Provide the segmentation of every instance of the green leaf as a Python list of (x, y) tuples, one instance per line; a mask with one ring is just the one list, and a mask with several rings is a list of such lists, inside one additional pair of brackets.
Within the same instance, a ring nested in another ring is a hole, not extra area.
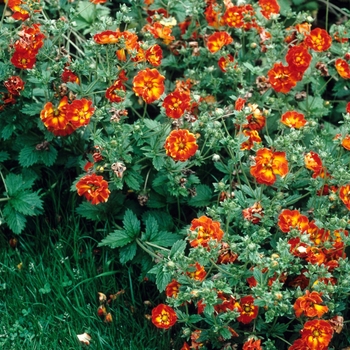
[(11, 124), (6, 125), (2, 130), (1, 133), (1, 137), (5, 140), (9, 139), (12, 135), (15, 129), (15, 125)]
[(44, 165), (49, 167), (49, 166), (53, 165), (56, 160), (58, 152), (54, 147), (50, 145), (48, 150), (44, 150), (39, 152), (39, 153), (41, 160), (44, 164)]
[(16, 234), (20, 234), (24, 228), (26, 223), (26, 219), (24, 215), (20, 213), (15, 210), (8, 204), (6, 204), (3, 210), (3, 215), (5, 219), (6, 222), (11, 230)]
[(31, 116), (35, 116), (39, 115), (42, 109), (42, 106), (39, 104), (31, 103), (33, 104), (25, 104), (21, 111), (23, 114)]
[(174, 224), (172, 216), (168, 213), (163, 211), (157, 210), (151, 210), (153, 211), (148, 211), (143, 214), (142, 216), (142, 220), (145, 224), (146, 222), (148, 217), (152, 216), (157, 222), (159, 227), (159, 230), (164, 231), (171, 231), (174, 226)]
[(189, 322), (192, 323), (196, 323), (202, 321), (203, 319), (200, 315), (194, 314), (192, 315), (190, 315), (188, 319)]
[(8, 194), (10, 197), (14, 195), (17, 192), (24, 189), (23, 188), (22, 185), (23, 187), (24, 181), (22, 175), (18, 175), (10, 173), (10, 174), (7, 175), (5, 179), (5, 183), (7, 187)]
[(135, 191), (139, 191), (143, 182), (144, 181), (142, 176), (134, 171), (132, 170), (125, 172), (124, 180), (126, 184), (127, 184), (129, 188), (135, 190)]
[(49, 283), (45, 283), (44, 287), (39, 289), (39, 292), (42, 294), (47, 294), (51, 292), (51, 288)]
[(124, 227), (125, 230), (130, 237), (134, 237), (137, 236), (140, 232), (141, 226), (140, 222), (135, 214), (129, 209), (125, 212), (125, 213), (123, 221)]
[(164, 272), (163, 269), (159, 269), (157, 274), (156, 277), (156, 283), (157, 287), (160, 292), (164, 291), (166, 287), (170, 282), (172, 277), (172, 274), (167, 272)]
[(155, 131), (161, 127), (161, 123), (157, 122), (159, 121), (149, 119), (145, 118), (147, 119), (144, 119), (144, 123), (146, 127), (150, 130)]
[(99, 246), (108, 246), (112, 248), (122, 247), (126, 245), (132, 241), (132, 238), (123, 230), (115, 230), (115, 231), (111, 233), (101, 241), (98, 245)]
[(9, 159), (9, 153), (5, 151), (0, 151), (0, 162), (1, 162), (5, 161)]
[(25, 145), (21, 150), (19, 154), (19, 161), (21, 166), (24, 167), (29, 167), (39, 162), (40, 160), (40, 153), (34, 148), (36, 147)]
[(160, 231), (154, 235), (149, 239), (149, 242), (163, 247), (169, 247), (171, 246), (181, 238), (181, 236), (173, 233), (164, 231)]
[(232, 335), (228, 328), (220, 328), (219, 332), (220, 334), (225, 340), (233, 338), (232, 337)]
[(149, 196), (149, 198), (147, 202), (147, 207), (150, 208), (158, 209), (163, 208), (166, 206), (166, 199), (162, 196), (155, 192), (151, 192)]
[(9, 202), (14, 209), (22, 214), (32, 216), (37, 214), (37, 209), (43, 209), (42, 204), (43, 206), (43, 202), (39, 197), (38, 193), (34, 192), (32, 193), (24, 192), (20, 192), (15, 194), (15, 196), (11, 198)]
[(159, 171), (163, 166), (164, 166), (165, 162), (164, 156), (154, 156), (152, 160), (152, 163), (155, 169)]
[(196, 195), (188, 200), (188, 204), (195, 207), (203, 207), (209, 205), (212, 197), (212, 191), (209, 186), (201, 184), (197, 186), (196, 187)]
[(145, 224), (146, 226), (144, 238), (144, 240), (151, 242), (153, 242), (153, 237), (156, 237), (157, 233), (158, 235), (159, 228), (158, 224), (156, 220), (153, 216), (149, 216), (146, 220)]
[(137, 249), (137, 245), (136, 242), (133, 242), (123, 247), (119, 250), (119, 258), (121, 263), (124, 264), (129, 261), (133, 259), (135, 257)]
[(226, 166), (220, 162), (215, 162), (213, 163), (216, 169), (225, 174), (230, 174), (230, 172), (227, 166)]
[(175, 255), (183, 254), (185, 250), (186, 246), (186, 241), (182, 240), (178, 240), (180, 241), (175, 242), (172, 247), (169, 256), (170, 258), (174, 258)]
[(101, 211), (100, 209), (100, 205), (94, 205), (87, 201), (83, 201), (76, 209), (76, 212), (83, 217), (84, 217), (91, 220), (99, 220)]

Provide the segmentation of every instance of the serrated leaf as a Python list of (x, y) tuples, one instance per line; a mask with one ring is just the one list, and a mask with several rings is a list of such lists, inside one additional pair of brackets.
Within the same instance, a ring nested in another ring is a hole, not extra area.
[(0, 151), (0, 162), (1, 162), (5, 161), (9, 159), (9, 153), (5, 151)]
[(86, 202), (82, 202), (76, 209), (76, 212), (83, 217), (84, 217), (91, 220), (98, 220), (100, 219), (100, 215), (101, 209), (100, 211), (100, 206), (94, 205), (89, 202), (85, 201)]
[(164, 231), (171, 231), (174, 226), (174, 224), (172, 216), (168, 213), (163, 211), (153, 210), (152, 211), (148, 211), (143, 214), (142, 216), (142, 220), (145, 224), (147, 220), (151, 215), (157, 222), (159, 227), (159, 230)]
[(121, 263), (124, 264), (129, 261), (133, 259), (135, 257), (137, 249), (137, 245), (136, 242), (133, 242), (123, 247), (119, 250), (119, 258)]
[(161, 125), (158, 121), (154, 120), (153, 120), (146, 118), (145, 120), (144, 118), (144, 123), (146, 127), (150, 130), (154, 131), (158, 129)]
[(19, 154), (19, 161), (22, 167), (28, 167), (39, 162), (40, 160), (40, 153), (34, 148), (36, 147), (25, 145), (21, 150)]
[(166, 205), (166, 201), (164, 197), (160, 195), (155, 192), (152, 192), (149, 196), (149, 198), (147, 202), (147, 207), (150, 208), (157, 209), (164, 208)]
[(80, 85), (72, 82), (67, 82), (66, 84), (68, 89), (74, 92), (75, 93), (81, 93), (82, 90)]
[(150, 243), (164, 247), (169, 247), (171, 246), (181, 238), (181, 236), (176, 234), (170, 233), (172, 232), (161, 231), (152, 236), (149, 240)]
[(7, 224), (12, 231), (16, 234), (20, 234), (23, 230), (25, 226), (26, 222), (26, 219), (24, 215), (18, 212), (11, 207), (8, 202), (8, 204), (4, 207), (3, 211), (3, 215)]
[(162, 266), (158, 264), (159, 265), (155, 265), (147, 272), (150, 274), (158, 274), (159, 270), (163, 269), (162, 268)]
[(141, 227), (140, 222), (135, 214), (129, 209), (125, 212), (125, 213), (123, 221), (124, 227), (125, 230), (130, 237), (134, 237), (138, 235), (140, 232)]
[(42, 201), (39, 196), (36, 192), (31, 193), (25, 192), (20, 192), (10, 199), (9, 204), (17, 211), (25, 215), (27, 215), (32, 216), (38, 214), (36, 213), (37, 209), (42, 209), (43, 202)]
[(152, 163), (155, 169), (159, 171), (164, 165), (165, 164), (165, 160), (163, 156), (154, 156), (152, 160)]
[(7, 125), (2, 129), (1, 133), (1, 137), (5, 140), (9, 139), (12, 135), (15, 129), (15, 126), (13, 124), (9, 124)]
[(56, 160), (58, 152), (54, 147), (50, 145), (48, 150), (44, 150), (39, 152), (40, 158), (44, 165), (49, 167), (49, 166), (53, 165)]
[(170, 282), (172, 277), (172, 274), (168, 272), (164, 272), (163, 269), (160, 269), (157, 274), (156, 277), (156, 283), (157, 287), (160, 292), (164, 291), (166, 287)]
[(196, 195), (188, 200), (188, 204), (195, 207), (201, 207), (209, 205), (212, 197), (212, 191), (209, 186), (201, 184), (197, 186), (196, 187)]
[(230, 339), (232, 338), (232, 334), (229, 330), (228, 328), (220, 328), (219, 332), (222, 337), (226, 340), (226, 339)]
[(188, 319), (188, 320), (190, 323), (194, 323), (202, 321), (203, 319), (200, 315), (192, 314), (194, 315), (190, 315)]
[(115, 230), (115, 231), (111, 233), (101, 241), (98, 245), (99, 246), (108, 246), (112, 248), (122, 247), (126, 245), (132, 241), (132, 238), (123, 230)]
[(183, 254), (185, 250), (186, 246), (186, 241), (182, 240), (178, 240), (180, 241), (175, 242), (172, 247), (170, 252), (169, 257), (172, 258), (177, 254)]
[(225, 174), (230, 174), (230, 172), (227, 166), (226, 166), (220, 162), (215, 162), (213, 163), (216, 169)]
[(42, 109), (42, 106), (38, 104), (33, 103), (31, 104), (25, 104), (23, 108), (21, 110), (22, 113), (26, 115), (33, 116), (39, 115)]
[(18, 175), (10, 173), (10, 174), (7, 175), (5, 179), (5, 183), (7, 187), (8, 194), (10, 197), (20, 190), (22, 190), (22, 186), (24, 183), (22, 175)]
[(142, 182), (144, 181), (142, 176), (134, 171), (132, 170), (125, 172), (124, 180), (130, 189), (137, 191), (139, 191), (141, 187)]
[(157, 222), (155, 218), (151, 216), (149, 216), (146, 220), (145, 224), (146, 226), (144, 238), (144, 240), (151, 242), (153, 242), (153, 238), (154, 236), (155, 238), (159, 231), (159, 227)]

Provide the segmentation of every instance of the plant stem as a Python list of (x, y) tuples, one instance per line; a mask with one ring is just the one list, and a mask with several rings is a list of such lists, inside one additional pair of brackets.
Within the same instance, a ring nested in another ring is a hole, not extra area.
[(137, 238), (136, 237), (136, 242), (141, 248), (143, 250), (153, 257), (153, 258), (158, 260), (162, 258), (161, 257), (157, 255), (152, 251), (145, 247), (141, 241)]

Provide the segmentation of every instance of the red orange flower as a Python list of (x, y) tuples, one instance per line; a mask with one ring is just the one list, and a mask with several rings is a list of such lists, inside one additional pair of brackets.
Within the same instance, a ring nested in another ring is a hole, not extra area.
[(255, 165), (251, 166), (250, 173), (256, 178), (258, 183), (262, 184), (271, 185), (275, 183), (277, 174), (283, 178), (288, 172), (288, 163), (285, 157), (285, 152), (274, 152), (266, 148), (258, 150), (255, 157)]
[(176, 298), (178, 294), (179, 290), (180, 284), (179, 282), (173, 279), (166, 287), (165, 289), (165, 293), (167, 297), (171, 297)]
[(240, 314), (240, 316), (236, 320), (244, 324), (248, 324), (249, 323), (258, 316), (258, 312), (259, 310), (258, 306), (254, 305), (254, 300), (253, 296), (249, 295), (241, 298), (239, 303), (235, 303), (235, 307)]
[(164, 91), (164, 83), (165, 77), (159, 73), (157, 69), (152, 69), (146, 68), (145, 70), (139, 71), (133, 80), (133, 90), (136, 95), (141, 97), (145, 102), (149, 104), (155, 101), (160, 98)]
[(242, 214), (245, 220), (252, 222), (253, 224), (257, 224), (260, 222), (261, 218), (264, 214), (263, 209), (260, 203), (261, 202), (256, 202), (250, 207), (242, 210)]
[(262, 140), (261, 139), (258, 133), (258, 131), (254, 130), (246, 129), (244, 130), (243, 131), (243, 135), (249, 138), (247, 139), (249, 140), (244, 141), (241, 145), (240, 149), (243, 150), (251, 150), (254, 145), (254, 143), (261, 143)]
[(24, 21), (30, 17), (30, 15), (28, 11), (27, 10), (29, 6), (30, 10), (35, 3), (39, 3), (39, 0), (24, 1), (20, 0), (8, 0), (7, 6), (13, 11), (12, 17), (17, 20), (21, 20)]
[(279, 214), (278, 221), (278, 225), (282, 232), (287, 233), (289, 232), (291, 228), (296, 228), (303, 232), (307, 230), (308, 228), (309, 222), (307, 217), (303, 215), (302, 216), (298, 210), (293, 210), (285, 209)]
[(159, 304), (158, 306), (152, 309), (152, 322), (156, 327), (164, 329), (167, 329), (171, 327), (175, 324), (177, 320), (177, 316), (174, 310), (170, 307), (164, 304)]
[(11, 63), (16, 67), (22, 69), (32, 69), (36, 61), (36, 56), (39, 50), (43, 45), (43, 41), (45, 36), (40, 30), (40, 24), (34, 24), (30, 27), (24, 26), (22, 30), (18, 34), (19, 38), (14, 45), (15, 51), (11, 59)]
[(305, 44), (310, 48), (315, 51), (320, 52), (325, 51), (329, 49), (332, 43), (332, 39), (330, 35), (328, 34), (326, 30), (318, 28), (315, 28), (307, 35), (304, 41)]
[(199, 245), (204, 247), (208, 247), (208, 242), (211, 240), (216, 240), (220, 242), (222, 238), (224, 233), (220, 227), (220, 223), (209, 218), (205, 216), (200, 217), (192, 220), (190, 230), (192, 231), (196, 231), (197, 237), (193, 240), (189, 242), (192, 247), (196, 247)]
[(145, 53), (145, 57), (146, 59), (151, 65), (156, 67), (160, 65), (161, 64), (162, 56), (162, 50), (160, 46), (156, 44), (157, 45), (153, 45), (146, 50)]
[(278, 14), (280, 10), (280, 6), (279, 6), (277, 1), (275, 0), (259, 0), (258, 3), (261, 8), (261, 12), (264, 17), (268, 19), (270, 18), (272, 14)]
[(172, 28), (169, 26), (162, 25), (162, 24), (158, 22), (154, 22), (153, 24), (148, 24), (142, 29), (151, 33), (156, 39), (158, 38), (163, 39), (164, 44), (167, 45), (171, 43), (175, 38), (175, 37), (171, 35), (172, 33)]
[(107, 44), (116, 44), (119, 40), (120, 36), (120, 32), (109, 30), (95, 34), (93, 37), (93, 41), (94, 40), (96, 44), (102, 44), (100, 45)]
[(291, 47), (288, 51), (286, 55), (286, 61), (291, 68), (303, 73), (304, 73), (309, 66), (311, 61), (312, 57), (309, 53), (306, 47), (302, 45), (298, 45)]
[(295, 111), (287, 111), (287, 112), (283, 114), (281, 118), (281, 122), (287, 126), (292, 128), (299, 129), (304, 126), (307, 122), (305, 119), (303, 114)]
[(65, 136), (71, 134), (75, 129), (69, 120), (67, 116), (67, 112), (68, 100), (67, 96), (64, 96), (59, 103), (59, 105), (55, 108), (51, 102), (46, 103), (43, 109), (40, 114), (40, 117), (47, 129), (51, 132), (56, 136)]
[(223, 19), (228, 26), (230, 27), (241, 28), (244, 24), (243, 20), (244, 16), (243, 11), (243, 7), (241, 6), (232, 6), (226, 10), (224, 14)]
[[(260, 130), (264, 127), (266, 122), (266, 118), (260, 110), (257, 104), (254, 104), (248, 103), (248, 106), (252, 113), (253, 114), (249, 114), (246, 118), (248, 122), (241, 127), (246, 128), (253, 130)], [(235, 101), (238, 102), (238, 101), (239, 100)]]
[(177, 130), (173, 130), (169, 135), (166, 140), (164, 145), (167, 155), (171, 157), (176, 161), (185, 161), (195, 154), (198, 148), (195, 135), (191, 133), (185, 129), (181, 129)]
[(350, 151), (350, 135), (348, 134), (349, 135), (344, 135), (346, 136), (342, 139), (341, 144), (345, 149)]
[(304, 296), (299, 297), (294, 304), (293, 307), (294, 308), (296, 317), (300, 317), (303, 313), (307, 317), (316, 317), (321, 318), (324, 313), (328, 312), (328, 306), (321, 305), (323, 301), (320, 294), (315, 291), (310, 293), (307, 289)]
[(36, 54), (33, 53), (29, 51), (19, 52), (21, 51), (15, 51), (11, 59), (11, 63), (16, 67), (22, 69), (32, 69), (34, 65), (36, 62)]
[(261, 346), (261, 340), (259, 339), (249, 338), (243, 345), (243, 349), (241, 350), (262, 350), (263, 348)]
[(233, 40), (229, 34), (225, 31), (221, 31), (223, 32), (216, 32), (209, 36), (207, 41), (207, 45), (208, 49), (211, 53), (214, 53), (218, 51), (224, 46), (229, 44), (233, 42)]
[(316, 320), (309, 321), (304, 324), (304, 328), (301, 330), (302, 338), (308, 347), (314, 350), (327, 350), (333, 335), (333, 331), (332, 327), (328, 321), (322, 320), (314, 319)]
[(61, 75), (61, 81), (65, 83), (70, 82), (78, 84), (80, 83), (80, 81), (77, 75), (72, 72), (72, 71), (67, 68), (64, 68), (64, 70), (62, 74)]
[(163, 107), (165, 108), (165, 112), (167, 116), (171, 118), (178, 119), (183, 115), (186, 110), (190, 108), (190, 96), (188, 93), (177, 90), (175, 90), (175, 91), (166, 96), (163, 103)]
[(277, 92), (288, 93), (296, 84), (299, 79), (300, 81), (300, 73), (292, 69), (288, 66), (285, 66), (280, 62), (274, 64), (273, 68), (268, 71), (269, 82), (272, 88)]
[(289, 350), (313, 350), (313, 349), (309, 347), (304, 339), (298, 338), (300, 339), (295, 340), (293, 344), (287, 349)]
[(99, 176), (95, 174), (91, 174), (83, 177), (77, 182), (76, 186), (78, 195), (80, 196), (84, 195), (86, 199), (92, 203), (92, 204), (96, 205), (100, 203), (107, 202), (110, 192), (107, 181), (104, 180), (102, 176)]
[(187, 275), (191, 278), (198, 281), (203, 281), (206, 276), (206, 272), (203, 266), (198, 263), (198, 262), (194, 265), (190, 265), (190, 267), (191, 271), (187, 272)]
[(14, 95), (15, 96), (19, 96), (21, 91), (25, 90), (24, 89), (25, 82), (18, 76), (10, 76), (5, 82), (4, 80), (4, 85), (10, 94)]
[(230, 54), (229, 54), (226, 56), (221, 57), (218, 61), (218, 65), (221, 70), (221, 71), (226, 72), (226, 68), (230, 63), (234, 62), (234, 57)]
[(335, 67), (339, 75), (344, 79), (350, 79), (350, 67), (348, 63), (344, 60), (339, 58), (335, 62)]
[(96, 4), (102, 4), (107, 2), (107, 0), (89, 0), (91, 3)]
[(220, 9), (220, 6), (215, 2), (211, 2), (213, 3), (209, 3), (204, 13), (209, 26), (216, 28), (218, 28), (223, 24), (223, 20), (221, 17), (221, 12), (217, 9)]
[(122, 81), (119, 79), (118, 79), (106, 90), (105, 97), (111, 102), (121, 102), (124, 100), (125, 96), (126, 87), (124, 86)]
[(78, 128), (88, 124), (90, 121), (90, 119), (93, 114), (95, 110), (95, 109), (92, 105), (92, 101), (84, 98), (79, 100), (75, 100), (68, 106), (67, 111), (67, 117), (70, 122), (73, 126), (74, 128)]
[(350, 113), (350, 102), (348, 102), (346, 106), (346, 113)]
[(305, 167), (310, 170), (314, 172), (312, 176), (313, 178), (317, 178), (319, 176), (323, 178), (324, 178), (330, 175), (329, 174), (326, 169), (323, 165), (322, 161), (317, 153), (310, 151), (304, 157)]
[(350, 210), (350, 184), (346, 184), (348, 185), (341, 186), (339, 190), (339, 197), (348, 209)]

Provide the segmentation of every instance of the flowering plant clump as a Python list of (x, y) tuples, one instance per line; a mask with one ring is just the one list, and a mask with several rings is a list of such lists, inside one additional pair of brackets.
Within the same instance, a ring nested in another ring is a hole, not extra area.
[[(165, 301), (154, 307), (150, 319), (155, 327), (177, 331), (181, 349), (329, 349), (339, 349), (348, 345), (349, 334), (342, 330), (343, 319), (349, 318), (350, 266), (348, 259), (350, 216), (350, 20), (342, 18), (335, 24), (318, 24), (308, 12), (295, 12), (288, 0), (265, 0), (240, 2), (215, 0), (178, 1), (142, 0), (114, 6), (108, 1), (27, 1), (8, 0), (5, 5), (1, 26), (1, 73), (3, 84), (0, 99), (0, 136), (5, 147), (0, 151), (1, 173), (5, 193), (1, 220), (16, 234), (25, 229), (26, 217), (42, 213), (44, 207), (40, 192), (32, 190), (43, 168), (66, 167), (77, 177), (70, 186), (80, 200), (76, 212), (105, 229), (107, 221), (115, 230), (106, 233), (100, 245), (115, 248), (119, 262), (138, 265), (142, 276), (156, 283)], [(328, 8), (348, 16), (348, 11), (327, 2)]]

